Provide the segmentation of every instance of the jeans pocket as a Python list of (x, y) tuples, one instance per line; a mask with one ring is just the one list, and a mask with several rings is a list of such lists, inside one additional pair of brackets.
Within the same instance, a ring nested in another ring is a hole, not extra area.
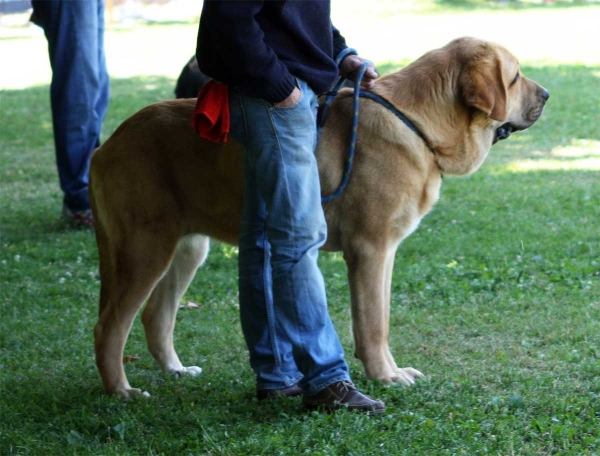
[(278, 112), (283, 112), (297, 109), (302, 103), (304, 99), (304, 91), (301, 87), (297, 77), (294, 77), (296, 82), (296, 86), (300, 91), (300, 96), (294, 105), (290, 106), (282, 107), (277, 107), (273, 105), (274, 104), (263, 99), (262, 101), (271, 109)]

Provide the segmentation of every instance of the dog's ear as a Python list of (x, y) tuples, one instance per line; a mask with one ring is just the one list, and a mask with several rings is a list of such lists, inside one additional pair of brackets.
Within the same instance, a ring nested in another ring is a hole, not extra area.
[(503, 79), (501, 62), (499, 58), (480, 60), (469, 65), (461, 72), (460, 79), (460, 83), (463, 99), (467, 106), (475, 107), (485, 113), (491, 118), (498, 121), (504, 121), (507, 116), (507, 89)]

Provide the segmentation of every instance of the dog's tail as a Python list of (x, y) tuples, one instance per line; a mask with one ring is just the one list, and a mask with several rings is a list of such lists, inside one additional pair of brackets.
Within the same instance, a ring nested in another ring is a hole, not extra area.
[(103, 203), (103, 190), (100, 186), (101, 180), (94, 178), (97, 172), (97, 168), (94, 164), (94, 154), (92, 157), (90, 168), (89, 196), (91, 209), (94, 217), (94, 224), (99, 256), (99, 267), (101, 286), (99, 304), (99, 314), (101, 314), (108, 300), (108, 293), (110, 289), (110, 281), (112, 278), (112, 270), (110, 250), (110, 241), (108, 237), (106, 229), (107, 217)]

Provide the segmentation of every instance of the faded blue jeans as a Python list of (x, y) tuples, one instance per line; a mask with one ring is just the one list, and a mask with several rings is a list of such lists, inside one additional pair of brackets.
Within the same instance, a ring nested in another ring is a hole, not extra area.
[(317, 97), (305, 82), (297, 80), (303, 96), (293, 107), (276, 108), (264, 100), (248, 96), (236, 88), (230, 89), (231, 135), (244, 146), (244, 209), (240, 232), (239, 259), (239, 293), (242, 328), (249, 351), (251, 365), (256, 374), (258, 389), (277, 389), (299, 383), (307, 395), (316, 394), (334, 382), (351, 380), (342, 347), (328, 314), (324, 281), (317, 264), (318, 250), (326, 241), (326, 224), (320, 200), (320, 185), (315, 154)]
[(48, 50), (53, 74), (50, 88), (56, 159), (61, 188), (64, 194), (64, 203), (71, 211), (79, 211), (89, 209), (88, 187), (89, 179), (89, 164), (92, 153), (99, 144), (102, 123), (107, 111), (109, 99), (109, 77), (106, 65), (104, 49), (104, 0), (33, 0), (32, 5), (34, 10), (33, 21), (43, 29), (48, 42)]

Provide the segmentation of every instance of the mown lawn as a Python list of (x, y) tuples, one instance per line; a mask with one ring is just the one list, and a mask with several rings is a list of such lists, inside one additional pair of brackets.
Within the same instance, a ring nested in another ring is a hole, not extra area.
[[(322, 254), (320, 262), (327, 282), (331, 313), (346, 350), (354, 378), (361, 388), (386, 402), (389, 411), (382, 417), (371, 418), (345, 413), (330, 415), (301, 413), (299, 399), (260, 404), (253, 398), (254, 384), (239, 326), (236, 283), (236, 249), (216, 243), (185, 298), (200, 307), (179, 311), (175, 340), (182, 362), (204, 367), (200, 378), (175, 380), (161, 376), (145, 346), (140, 322), (136, 322), (125, 353), (139, 359), (125, 366), (131, 383), (152, 393), (150, 400), (125, 402), (104, 396), (94, 362), (92, 329), (96, 319), (99, 284), (95, 241), (92, 231), (71, 229), (58, 219), (61, 201), (54, 162), (47, 84), (2, 91), (0, 102), (1, 165), (0, 170), (0, 454), (186, 455), (190, 454), (441, 455), (447, 454), (600, 455), (600, 64), (600, 58), (589, 63), (522, 61), (523, 73), (543, 84), (553, 94), (539, 123), (495, 146), (481, 170), (467, 178), (445, 178), (440, 203), (398, 251), (393, 281), (390, 343), (398, 364), (415, 366), (427, 375), (412, 388), (368, 383), (353, 353), (345, 266), (340, 254)], [(125, 117), (151, 102), (172, 97), (174, 78), (149, 74), (113, 79), (111, 107), (104, 131), (109, 135)], [(381, 72), (391, 71), (408, 62), (391, 58), (377, 63)]]

